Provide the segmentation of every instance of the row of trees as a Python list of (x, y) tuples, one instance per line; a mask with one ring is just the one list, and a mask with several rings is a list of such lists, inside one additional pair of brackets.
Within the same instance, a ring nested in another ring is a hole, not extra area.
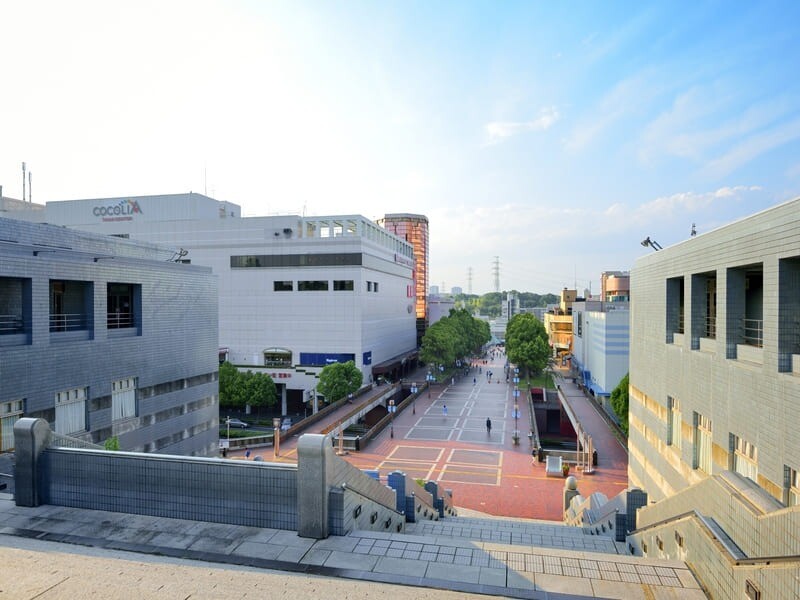
[(484, 345), (491, 339), (489, 324), (482, 320), (474, 318), (466, 309), (451, 309), (449, 315), (441, 319), (429, 327), (423, 337), (420, 352), (420, 358), (424, 363), (433, 364), (453, 365), (457, 360), (479, 352)]
[[(250, 371), (241, 371), (227, 361), (220, 365), (219, 374), (220, 407), (241, 409), (248, 405), (252, 407), (274, 407), (277, 403), (277, 392), (273, 379), (267, 374)], [(352, 360), (344, 363), (335, 363), (325, 366), (320, 373), (317, 391), (329, 402), (336, 401), (358, 390), (363, 382), (363, 376)]]
[(529, 313), (521, 313), (513, 316), (507, 325), (505, 337), (506, 353), (508, 360), (524, 370), (526, 376), (538, 376), (546, 367), (551, 356), (551, 350), (544, 325), (533, 315)]

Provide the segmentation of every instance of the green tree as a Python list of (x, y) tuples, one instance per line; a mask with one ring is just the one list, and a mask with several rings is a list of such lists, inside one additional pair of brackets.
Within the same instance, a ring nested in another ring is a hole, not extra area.
[(273, 406), (277, 403), (277, 392), (274, 382), (270, 376), (264, 373), (248, 371), (244, 372), (240, 371), (230, 363), (226, 361), (220, 365), (219, 374), (219, 388), (220, 406), (227, 408), (243, 408), (248, 405), (256, 407)]
[(507, 325), (505, 337), (506, 351), (509, 361), (525, 369), (526, 375), (538, 376), (546, 367), (551, 356), (551, 351), (544, 326), (534, 315), (527, 313), (514, 315)]
[(621, 428), (626, 436), (628, 436), (629, 428), (628, 420), (629, 402), (629, 374), (626, 374), (612, 392), (610, 398), (612, 407), (618, 419)]
[(449, 365), (455, 362), (456, 357), (455, 342), (446, 321), (445, 317), (429, 327), (423, 337), (420, 350), (420, 359), (425, 363), (430, 365), (443, 364)]
[(478, 308), (481, 315), (492, 317), (500, 316), (501, 312), (502, 295), (498, 292), (494, 292), (485, 294), (478, 300)]
[(424, 362), (431, 365), (439, 364), (451, 366), (460, 358), (464, 358), (479, 351), (481, 347), (489, 341), (491, 337), (488, 323), (472, 316), (467, 309), (451, 309), (450, 314), (430, 326), (423, 337), (420, 352), (420, 359)]
[(334, 402), (356, 391), (361, 387), (363, 380), (363, 374), (355, 365), (354, 361), (348, 361), (343, 363), (333, 363), (325, 366), (320, 373), (317, 387), (317, 391), (324, 396), (327, 402)]
[(104, 449), (108, 451), (119, 451), (120, 449), (119, 439), (117, 436), (113, 436), (106, 439), (104, 443)]

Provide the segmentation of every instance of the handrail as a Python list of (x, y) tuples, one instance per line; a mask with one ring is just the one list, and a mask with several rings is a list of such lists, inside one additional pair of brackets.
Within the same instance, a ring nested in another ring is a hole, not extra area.
[(344, 481), (341, 485), (341, 489), (344, 490), (356, 493), (361, 497), (367, 500), (375, 503), (391, 511), (397, 515), (404, 517), (404, 513), (397, 511), (395, 507), (388, 506), (378, 499), (372, 497), (349, 485)]
[[(707, 522), (707, 518), (702, 516), (696, 509), (692, 510), (655, 522), (629, 533), (629, 535), (641, 535), (650, 530), (663, 527), (683, 520), (690, 519), (697, 524), (702, 526), (706, 534), (717, 540), (726, 552), (725, 557), (732, 566), (744, 566), (767, 565), (774, 563), (785, 563), (800, 562), (800, 555), (771, 556), (763, 557), (749, 557), (745, 555), (741, 557), (736, 557), (729, 544), (714, 532), (714, 528)], [(723, 533), (723, 529), (717, 525)]]

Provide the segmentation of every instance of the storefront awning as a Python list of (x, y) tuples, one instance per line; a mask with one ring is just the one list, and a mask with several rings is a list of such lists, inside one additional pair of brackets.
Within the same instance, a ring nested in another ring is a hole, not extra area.
[(402, 354), (380, 363), (372, 367), (372, 373), (374, 376), (390, 372), (401, 367), (406, 362), (416, 359), (419, 353), (415, 350), (408, 353)]

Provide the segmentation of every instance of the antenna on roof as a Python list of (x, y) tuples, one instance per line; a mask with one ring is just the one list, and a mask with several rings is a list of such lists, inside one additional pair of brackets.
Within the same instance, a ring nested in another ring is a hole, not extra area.
[(696, 227), (695, 223), (692, 223), (690, 235), (693, 237), (696, 236)]

